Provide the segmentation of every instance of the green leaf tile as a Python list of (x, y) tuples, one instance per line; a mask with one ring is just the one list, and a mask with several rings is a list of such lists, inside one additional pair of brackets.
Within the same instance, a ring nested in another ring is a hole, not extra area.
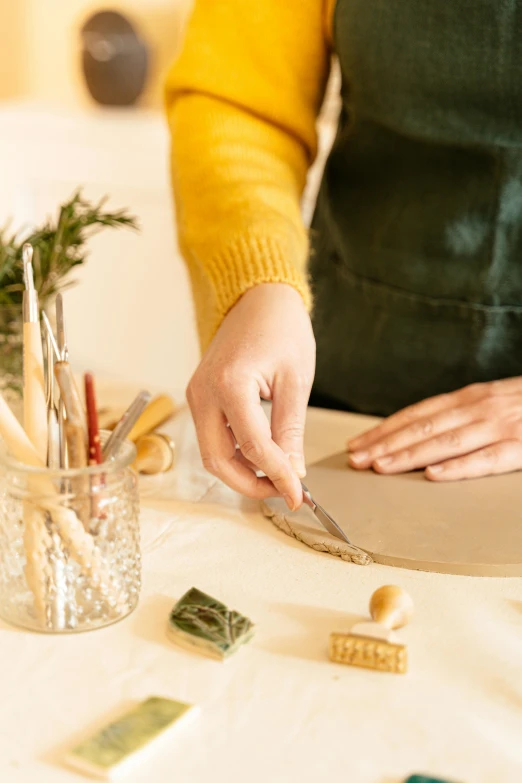
[(250, 620), (236, 611), (228, 609), (224, 604), (196, 588), (192, 588), (180, 599), (171, 612), (169, 619), (169, 628), (171, 637), (180, 644), (194, 648), (208, 655), (222, 660), (232, 654), (241, 645), (249, 641), (254, 631), (254, 626)]

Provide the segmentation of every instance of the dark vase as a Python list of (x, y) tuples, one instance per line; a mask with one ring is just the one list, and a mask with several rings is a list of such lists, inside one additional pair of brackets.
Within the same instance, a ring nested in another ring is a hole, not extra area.
[(93, 99), (102, 105), (115, 106), (128, 106), (134, 104), (142, 92), (146, 81), (149, 57), (147, 46), (128, 19), (120, 13), (108, 10), (96, 13), (86, 21), (81, 30), (82, 44), (82, 65), (87, 86)]

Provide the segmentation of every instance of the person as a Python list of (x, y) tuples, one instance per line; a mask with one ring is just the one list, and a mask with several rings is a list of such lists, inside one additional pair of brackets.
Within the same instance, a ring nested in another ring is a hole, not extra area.
[[(311, 403), (388, 417), (349, 444), (351, 466), (389, 474), (423, 468), (428, 479), (442, 482), (522, 469), (522, 2), (411, 0), (262, 0), (196, 0), (182, 53), (168, 76), (166, 94), (172, 141), (172, 168), (180, 245), (187, 262), (194, 292), (203, 357), (187, 391), (205, 467), (232, 487), (251, 497), (284, 496), (290, 509), (301, 505), (305, 414), (312, 384)], [(326, 164), (309, 237), (301, 220), (300, 199), (317, 146), (315, 122), (323, 97), (333, 52), (339, 58), (342, 102), (337, 135)], [(270, 427), (259, 400), (273, 401)]]

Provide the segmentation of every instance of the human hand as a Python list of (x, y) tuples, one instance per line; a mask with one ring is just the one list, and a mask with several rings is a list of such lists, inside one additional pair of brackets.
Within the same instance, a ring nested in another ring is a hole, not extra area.
[[(226, 316), (187, 388), (187, 398), (195, 423), (202, 459), (206, 469), (234, 489), (252, 498), (282, 495), (290, 509), (296, 509), (302, 504), (303, 494), (299, 478), (305, 475), (303, 444), (306, 410), (315, 369), (315, 344), (310, 319), (302, 299), (296, 290), (285, 284), (261, 284), (247, 291)], [(261, 399), (272, 400), (271, 426), (261, 407)], [(266, 478), (256, 476), (256, 470), (266, 473)]]
[(447, 481), (493, 475), (522, 469), (522, 376), (504, 380), (472, 385), (455, 392), (434, 397), (409, 407), (391, 416), (364, 434), (349, 441), (349, 463), (356, 469), (372, 468), (379, 473), (394, 474), (424, 468), (426, 478), (435, 481)]

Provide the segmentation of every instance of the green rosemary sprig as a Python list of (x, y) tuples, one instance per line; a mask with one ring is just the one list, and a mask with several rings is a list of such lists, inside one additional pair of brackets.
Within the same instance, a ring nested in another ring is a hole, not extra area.
[(136, 218), (123, 209), (118, 211), (109, 211), (105, 209), (106, 198), (101, 199), (98, 203), (92, 204), (83, 198), (80, 191), (76, 191), (69, 200), (60, 207), (56, 220), (49, 219), (39, 228), (28, 234), (17, 233), (9, 234), (7, 227), (0, 231), (0, 306), (17, 306), (21, 304), (24, 286), (23, 279), (22, 246), (26, 242), (30, 242), (35, 250), (33, 259), (35, 286), (42, 302), (76, 282), (69, 276), (74, 267), (84, 263), (88, 255), (87, 242), (89, 238), (105, 228), (116, 228), (125, 227), (137, 230), (138, 224)]

